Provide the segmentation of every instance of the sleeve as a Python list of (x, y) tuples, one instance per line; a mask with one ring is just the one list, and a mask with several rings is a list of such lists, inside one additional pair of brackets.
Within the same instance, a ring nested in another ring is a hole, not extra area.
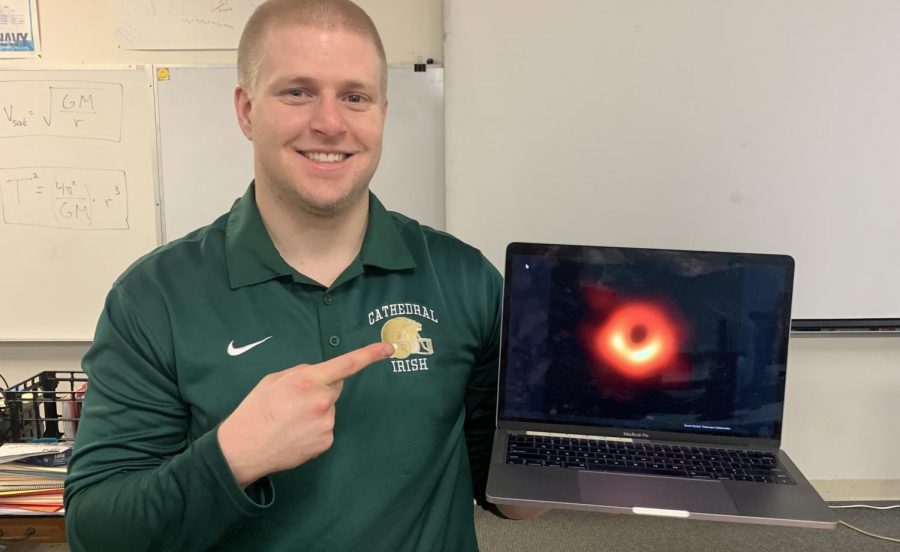
[(215, 429), (193, 440), (189, 438), (190, 408), (180, 396), (172, 359), (170, 341), (158, 327), (155, 333), (119, 287), (114, 287), (107, 299), (93, 343), (82, 363), (89, 382), (65, 487), (66, 529), (72, 551), (204, 550), (216, 544), (230, 528), (265, 511), (274, 499), (274, 491), (268, 477), (243, 490), (238, 486), (219, 447)]
[(496, 511), (492, 504), (487, 503), (485, 499), (486, 486), (495, 426), (497, 391), (497, 383), (501, 325), (502, 279), (499, 273), (487, 260), (482, 257), (483, 263), (481, 293), (474, 298), (478, 301), (477, 306), (482, 310), (483, 342), (480, 354), (473, 369), (466, 389), (465, 400), (466, 417), (464, 427), (475, 500), (482, 507), (491, 511)]

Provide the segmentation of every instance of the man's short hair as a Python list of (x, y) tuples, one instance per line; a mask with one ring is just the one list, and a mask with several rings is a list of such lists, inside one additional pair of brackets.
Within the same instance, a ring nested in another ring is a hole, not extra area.
[(385, 51), (379, 34), (372, 20), (364, 10), (350, 0), (267, 0), (254, 11), (244, 28), (239, 43), (237, 55), (238, 75), (238, 82), (245, 91), (252, 93), (258, 83), (259, 71), (262, 60), (262, 47), (266, 36), (273, 28), (290, 25), (301, 25), (324, 29), (341, 29), (357, 33), (370, 39), (374, 45), (382, 65), (381, 93), (386, 100), (387, 76), (387, 68)]

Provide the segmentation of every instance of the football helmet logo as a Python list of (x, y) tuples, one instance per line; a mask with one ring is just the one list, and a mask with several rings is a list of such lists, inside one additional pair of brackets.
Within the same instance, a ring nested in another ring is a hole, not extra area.
[(414, 320), (404, 317), (396, 317), (386, 322), (381, 328), (381, 342), (396, 344), (396, 349), (390, 358), (404, 359), (414, 354), (433, 355), (433, 346), (431, 338), (421, 338), (422, 325)]

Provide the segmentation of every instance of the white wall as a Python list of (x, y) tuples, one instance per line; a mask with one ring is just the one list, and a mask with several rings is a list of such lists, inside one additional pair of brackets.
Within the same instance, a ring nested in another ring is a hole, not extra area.
[(900, 499), (900, 432), (897, 428), (900, 416), (900, 337), (833, 338), (801, 337), (791, 340), (788, 367), (788, 376), (783, 447), (827, 499)]
[(500, 262), (510, 240), (789, 254), (796, 259), (792, 313), (796, 319), (900, 317), (900, 291), (895, 275), (900, 270), (899, 159), (900, 127), (900, 72), (893, 70), (900, 45), (900, 5), (894, 0), (835, 1), (609, 0), (566, 0), (554, 3), (507, 0), (447, 0), (445, 145), (448, 230), (483, 249), (490, 260)]

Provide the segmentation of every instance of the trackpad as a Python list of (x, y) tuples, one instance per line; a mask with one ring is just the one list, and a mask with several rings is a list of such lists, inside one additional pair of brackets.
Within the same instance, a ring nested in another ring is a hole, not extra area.
[(579, 472), (579, 485), (581, 498), (584, 504), (632, 508), (637, 507), (728, 514), (736, 514), (737, 510), (727, 490), (720, 482), (657, 477), (648, 477), (592, 472)]

